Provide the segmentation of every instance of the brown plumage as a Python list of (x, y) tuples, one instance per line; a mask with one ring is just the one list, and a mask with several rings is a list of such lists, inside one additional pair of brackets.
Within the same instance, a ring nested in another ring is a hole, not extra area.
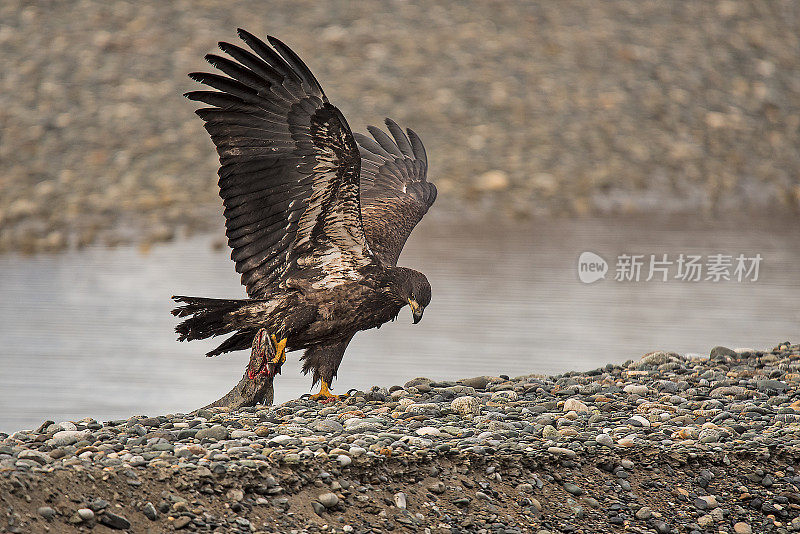
[(436, 198), (436, 186), (426, 181), (427, 157), (421, 141), (411, 129), (404, 132), (395, 122), (385, 119), (389, 134), (375, 127), (367, 128), (372, 137), (352, 133), (340, 110), (331, 105), (313, 74), (294, 52), (276, 38), (268, 37), (270, 46), (242, 29), (238, 32), (251, 51), (229, 43), (219, 45), (232, 59), (209, 54), (206, 59), (226, 75), (193, 72), (190, 77), (216, 90), (187, 92), (187, 98), (210, 105), (197, 111), (216, 146), (220, 158), (219, 183), (232, 259), (250, 298), (243, 300), (174, 296), (181, 305), (172, 314), (187, 318), (175, 328), (181, 341), (232, 334), (208, 356), (248, 348), (261, 328), (286, 340), (286, 350), (305, 349), (303, 372), (313, 372), (313, 382), (322, 381), (325, 390), (335, 376), (347, 345), (357, 331), (376, 327), (396, 317), (403, 306), (411, 304), (416, 324), (431, 299), (431, 287), (422, 273), (395, 265), (406, 240)]

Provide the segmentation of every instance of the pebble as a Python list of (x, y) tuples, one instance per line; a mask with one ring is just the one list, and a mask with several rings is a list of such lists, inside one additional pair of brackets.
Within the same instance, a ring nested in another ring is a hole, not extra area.
[(639, 415), (633, 415), (629, 420), (632, 425), (639, 427), (650, 428), (651, 424), (649, 420)]
[(81, 508), (77, 510), (77, 512), (78, 516), (84, 521), (89, 521), (93, 519), (94, 519), (95, 515), (94, 511), (88, 508)]
[(584, 413), (589, 412), (588, 406), (584, 403), (577, 399), (570, 398), (565, 401), (563, 408), (563, 412), (576, 411), (574, 412)]
[(59, 447), (71, 445), (84, 439), (87, 435), (87, 433), (83, 431), (73, 430), (63, 430), (55, 433), (50, 441), (50, 444), (55, 447)]
[(752, 534), (753, 530), (749, 523), (742, 522), (738, 522), (734, 524), (734, 532), (737, 534)]
[(483, 390), (490, 381), (489, 377), (485, 376), (476, 377), (460, 380), (459, 382), (464, 385), (473, 388), (477, 390)]
[(52, 507), (46, 506), (42, 506), (37, 509), (38, 514), (48, 520), (53, 520), (56, 516), (56, 511)]
[(330, 509), (336, 507), (339, 502), (337, 495), (331, 492), (326, 492), (318, 496), (318, 500), (325, 508)]
[(210, 439), (219, 441), (224, 440), (228, 438), (229, 432), (227, 428), (221, 425), (215, 425), (209, 428), (205, 428), (198, 431), (195, 437), (200, 440), (205, 439)]
[(542, 434), (543, 438), (550, 440), (555, 440), (560, 439), (561, 435), (555, 427), (551, 425), (547, 425), (542, 429)]
[(181, 516), (172, 521), (172, 525), (175, 530), (179, 530), (184, 528), (190, 524), (191, 520), (188, 516)]
[(130, 529), (131, 523), (124, 516), (120, 515), (107, 511), (100, 515), (98, 521), (102, 524), (110, 528), (120, 530), (125, 530)]
[(480, 404), (476, 398), (471, 396), (464, 396), (454, 399), (451, 403), (450, 408), (463, 416), (472, 416), (480, 414)]
[(641, 396), (646, 396), (650, 390), (647, 386), (638, 384), (627, 384), (623, 389), (624, 392), (630, 394), (635, 394)]
[(583, 489), (578, 486), (574, 484), (569, 482), (565, 482), (563, 486), (566, 491), (571, 494), (576, 496), (580, 496), (585, 493)]
[(143, 509), (143, 513), (148, 520), (154, 521), (158, 519), (158, 512), (155, 507), (151, 502), (147, 502)]
[(614, 443), (613, 439), (610, 435), (603, 433), (596, 435), (595, 440), (599, 444), (608, 447), (613, 447)]
[(573, 450), (561, 447), (548, 447), (547, 452), (553, 454), (564, 456), (570, 458), (577, 458), (577, 453)]

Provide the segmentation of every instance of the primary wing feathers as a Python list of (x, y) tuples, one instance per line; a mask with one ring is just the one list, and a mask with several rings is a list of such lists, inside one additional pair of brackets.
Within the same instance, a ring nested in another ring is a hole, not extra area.
[(239, 35), (250, 50), (225, 42), (218, 45), (230, 58), (209, 53), (205, 58), (223, 74), (191, 73), (191, 78), (216, 90), (199, 90), (185, 94), (188, 98), (211, 106), (197, 110), (217, 149), (220, 160), (219, 183), (226, 221), (226, 232), (233, 260), (250, 297), (259, 298), (271, 292), (277, 284), (300, 275), (325, 283), (354, 276), (355, 269), (372, 261), (362, 226), (359, 199), (360, 159), (357, 146), (347, 123), (340, 111), (330, 104), (316, 78), (295, 53), (279, 40), (268, 36), (269, 45), (240, 28)]
[(375, 127), (367, 127), (372, 138), (359, 134), (354, 134), (359, 146), (362, 160), (361, 175), (361, 206), (364, 231), (370, 248), (385, 264), (395, 265), (404, 245), (413, 229), (434, 202), (437, 194), (434, 184), (427, 181), (427, 155), (419, 137), (410, 129), (405, 133), (393, 120), (385, 119), (390, 135)]

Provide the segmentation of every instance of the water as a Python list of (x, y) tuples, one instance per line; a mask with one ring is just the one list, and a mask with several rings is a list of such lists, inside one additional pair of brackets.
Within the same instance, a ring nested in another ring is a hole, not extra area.
[[(797, 336), (800, 331), (800, 242), (796, 219), (706, 221), (687, 218), (669, 220), (629, 219), (535, 221), (499, 224), (488, 219), (465, 222), (431, 213), (416, 231), (399, 262), (427, 273), (433, 288), (433, 299), (421, 323), (413, 326), (407, 308), (396, 322), (356, 336), (343, 361), (334, 391), (402, 383), (418, 375), (445, 380), (480, 375), (549, 373), (596, 368), (609, 362), (621, 362), (658, 349), (704, 353), (717, 344), (763, 348)], [(179, 294), (235, 298), (244, 296), (226, 250), (213, 250), (211, 243), (218, 236), (205, 236), (154, 247), (147, 255), (135, 248), (93, 249), (59, 255), (30, 257), (0, 256), (0, 432), (35, 427), (45, 419), (72, 420), (90, 416), (100, 420), (191, 411), (221, 396), (239, 380), (247, 360), (247, 352), (204, 358), (216, 341), (175, 342), (170, 295)], [(764, 257), (757, 282), (614, 282), (615, 259), (622, 252), (648, 254), (726, 254)], [(309, 392), (310, 380), (299, 373), (298, 353), (291, 353), (276, 386), (277, 403)], [(611, 263), (606, 279), (587, 286), (578, 280), (576, 266), (579, 253), (588, 250), (599, 254)]]

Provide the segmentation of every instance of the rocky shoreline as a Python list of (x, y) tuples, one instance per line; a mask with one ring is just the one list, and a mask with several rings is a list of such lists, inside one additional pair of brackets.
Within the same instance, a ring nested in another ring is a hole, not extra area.
[(0, 436), (0, 532), (130, 531), (267, 532), (661, 532), (800, 532), (800, 346), (785, 343), (767, 351), (716, 347), (707, 358), (690, 358), (670, 352), (654, 352), (637, 361), (559, 376), (479, 377), (447, 383), (418, 378), (403, 385), (354, 392), (347, 400), (327, 406), (304, 399), (232, 412), (221, 409), (112, 421), (44, 422), (39, 429)]

